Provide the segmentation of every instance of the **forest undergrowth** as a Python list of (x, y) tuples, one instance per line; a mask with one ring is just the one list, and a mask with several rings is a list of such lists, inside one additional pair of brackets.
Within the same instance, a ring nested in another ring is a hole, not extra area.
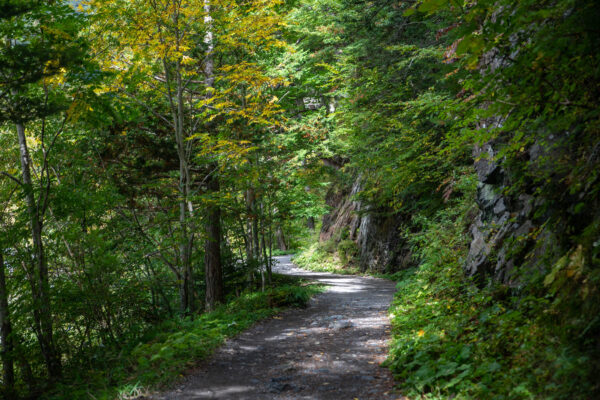
[(387, 365), (392, 369), (405, 393), (427, 398), (546, 399), (566, 398), (587, 400), (593, 391), (593, 373), (590, 356), (578, 349), (578, 337), (572, 337), (567, 327), (555, 324), (556, 304), (549, 295), (538, 295), (529, 287), (521, 288), (522, 297), (510, 296), (510, 287), (492, 282), (481, 288), (463, 274), (461, 266), (467, 253), (470, 240), (468, 233), (468, 210), (472, 203), (472, 192), (462, 200), (458, 200), (431, 218), (416, 217), (414, 222), (422, 227), (421, 232), (409, 238), (418, 259), (418, 266), (397, 274), (398, 291), (390, 312), (393, 329), (393, 341)]
[[(390, 274), (370, 274), (397, 281), (397, 293), (389, 311), (392, 327), (392, 340), (386, 365), (394, 374), (400, 391), (412, 399), (556, 399), (561, 398), (588, 399), (594, 388), (590, 355), (580, 351), (577, 339), (570, 336), (569, 328), (555, 325), (556, 304), (549, 295), (536, 295), (533, 283), (521, 288), (522, 297), (510, 296), (511, 288), (503, 284), (489, 282), (482, 286), (464, 275), (462, 268), (470, 243), (468, 228), (472, 222), (476, 177), (467, 175), (456, 185), (459, 195), (433, 216), (414, 215), (411, 224), (419, 229), (404, 233), (413, 253), (413, 267)], [(346, 258), (339, 246), (342, 239), (321, 242), (305, 243), (295, 258), (296, 263), (311, 270), (350, 274), (358, 272), (358, 260)]]
[(274, 287), (263, 291), (246, 292), (219, 307), (214, 311), (202, 314), (194, 318), (179, 318), (168, 320), (146, 331), (139, 337), (115, 349), (99, 348), (94, 355), (89, 355), (88, 359), (93, 361), (80, 365), (70, 365), (66, 373), (68, 378), (50, 392), (45, 394), (42, 398), (55, 400), (88, 399), (133, 399), (157, 389), (163, 388), (180, 378), (213, 353), (224, 341), (246, 330), (259, 320), (273, 316), (290, 307), (306, 307), (311, 296), (323, 290), (323, 285), (311, 283), (299, 278), (275, 274), (273, 276)]
[(370, 0), (52, 0), (0, 0), (0, 395), (11, 400), (131, 397), (173, 381), (229, 337), (285, 306), (302, 304), (317, 288), (283, 280), (269, 290), (273, 256), (302, 248), (293, 260), (304, 268), (341, 274), (370, 273), (398, 281), (398, 294), (390, 310), (394, 339), (388, 362), (404, 394), (417, 398), (528, 399), (600, 399), (600, 77), (600, 8), (591, 0), (374, 1)]

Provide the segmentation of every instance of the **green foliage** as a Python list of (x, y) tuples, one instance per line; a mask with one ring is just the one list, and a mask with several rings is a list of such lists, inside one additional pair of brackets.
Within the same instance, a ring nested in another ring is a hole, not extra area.
[[(323, 202), (329, 188), (347, 187), (359, 177), (361, 212), (394, 214), (409, 221), (397, 237), (410, 245), (417, 268), (396, 273), (400, 288), (393, 312), (395, 342), (389, 362), (405, 389), (424, 396), (475, 398), (575, 398), (599, 392), (592, 379), (598, 372), (600, 325), (600, 142), (600, 44), (597, 27), (600, 9), (592, 0), (479, 0), (474, 2), (370, 0), (214, 1), (208, 25), (201, 0), (157, 1), (92, 0), (75, 9), (81, 1), (0, 1), (0, 245), (8, 278), (9, 313), (17, 346), (12, 353), (25, 361), (16, 366), (16, 391), (35, 397), (47, 384), (35, 319), (43, 307), (31, 291), (33, 250), (29, 234), (31, 215), (40, 213), (54, 340), (67, 371), (59, 391), (64, 398), (143, 395), (145, 388), (171, 381), (196, 358), (203, 358), (227, 337), (285, 305), (303, 306), (311, 289), (285, 286), (258, 294), (273, 247), (302, 248), (295, 261), (309, 269), (353, 274), (358, 251), (345, 226), (320, 245), (306, 227), (306, 218), (319, 218), (332, 206)], [(492, 283), (477, 289), (460, 271), (469, 239), (466, 229), (473, 201), (472, 148), (490, 143), (494, 154), (480, 155), (503, 166), (503, 190), (509, 204), (523, 194), (533, 197), (535, 231), (499, 244), (518, 260), (511, 288)], [(209, 210), (219, 208), (225, 295), (232, 302), (212, 313), (181, 320), (190, 309), (202, 310), (204, 287), (204, 244)], [(15, 122), (25, 124), (33, 186), (22, 187)], [(195, 295), (182, 310), (177, 304), (185, 290)], [(28, 208), (22, 193), (34, 193), (39, 205)], [(210, 30), (215, 48), (208, 51)]]
[[(355, 266), (341, 261), (341, 255), (336, 254), (335, 241), (330, 240), (323, 243), (315, 242), (303, 248), (292, 260), (301, 267), (313, 271), (331, 272), (338, 274), (357, 274), (361, 271)], [(348, 246), (355, 249), (356, 244)]]
[[(390, 363), (405, 387), (417, 393), (443, 397), (482, 398), (551, 398), (586, 397), (586, 393), (598, 393), (593, 377), (597, 372), (599, 294), (599, 150), (599, 45), (597, 25), (599, 8), (590, 0), (533, 1), (487, 0), (463, 3), (435, 0), (414, 2), (310, 1), (297, 7), (293, 15), (300, 24), (297, 46), (309, 57), (296, 56), (307, 75), (322, 66), (319, 78), (308, 79), (325, 97), (334, 96), (338, 102), (334, 115), (315, 114), (304, 120), (306, 132), (321, 132), (314, 127), (331, 128), (318, 145), (326, 155), (336, 154), (346, 162), (342, 168), (352, 176), (335, 175), (334, 182), (347, 187), (359, 175), (363, 182), (357, 198), (372, 210), (399, 214), (413, 220), (399, 236), (413, 245), (413, 258), (421, 263), (412, 275), (402, 274), (394, 321), (396, 342)], [(494, 153), (479, 156), (501, 164), (505, 175), (498, 184), (510, 204), (521, 195), (532, 195), (535, 212), (531, 219), (540, 228), (519, 237), (508, 238), (491, 251), (490, 259), (502, 249), (517, 260), (510, 288), (493, 283), (481, 290), (463, 277), (462, 267), (470, 239), (466, 227), (473, 203), (473, 179), (462, 176), (473, 161), (471, 153), (476, 145), (491, 144)], [(295, 260), (310, 269), (335, 270), (340, 263), (335, 256), (340, 236), (306, 248)]]
[(341, 261), (343, 265), (346, 265), (354, 260), (354, 259), (358, 254), (358, 247), (356, 243), (352, 240), (348, 239), (344, 239), (339, 242), (337, 246), (337, 251), (339, 255)]
[(106, 399), (143, 394), (152, 389), (162, 387), (181, 377), (182, 373), (210, 355), (227, 338), (232, 337), (249, 327), (257, 321), (274, 315), (287, 307), (305, 307), (312, 295), (322, 290), (322, 286), (305, 284), (296, 280), (276, 277), (277, 281), (283, 283), (264, 292), (246, 293), (212, 312), (203, 314), (196, 318), (168, 320), (150, 329), (139, 339), (133, 340), (118, 352), (106, 348), (102, 353), (98, 353), (95, 368), (72, 375), (76, 380), (59, 385), (55, 391), (44, 397), (50, 399), (88, 399), (92, 394), (95, 398)]
[(393, 341), (387, 365), (391, 367), (406, 395), (422, 395), (427, 398), (554, 399), (586, 399), (595, 390), (590, 355), (580, 349), (575, 338), (565, 336), (568, 327), (555, 325), (551, 317), (552, 305), (546, 296), (515, 296), (511, 288), (498, 284), (479, 289), (463, 276), (461, 258), (466, 252), (469, 242), (465, 218), (472, 203), (472, 193), (431, 217), (415, 217), (415, 223), (421, 227), (421, 232), (410, 239), (413, 249), (420, 261), (418, 268), (404, 272), (399, 276), (398, 291), (390, 312), (393, 328)]
[(9, 2), (3, 1), (1, 6), (5, 9), (0, 18), (0, 106), (0, 123), (7, 121), (22, 123), (39, 119), (66, 109), (69, 105), (69, 97), (74, 95), (74, 89), (79, 89), (83, 81), (89, 83), (95, 80), (94, 74), (86, 68), (88, 63), (86, 39), (77, 34), (86, 20), (63, 1), (53, 2)]

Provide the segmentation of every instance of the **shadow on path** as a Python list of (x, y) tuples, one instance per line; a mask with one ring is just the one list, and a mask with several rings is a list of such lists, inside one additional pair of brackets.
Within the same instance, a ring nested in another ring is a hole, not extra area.
[(289, 310), (274, 318), (259, 323), (234, 339), (230, 340), (173, 391), (157, 395), (153, 399), (337, 399), (387, 399), (398, 398), (392, 394), (392, 378), (388, 370), (378, 365), (385, 360), (389, 333), (387, 310), (393, 297), (395, 286), (393, 282), (374, 278), (305, 271), (293, 266), (290, 256), (277, 257), (275, 272), (317, 280), (329, 286), (327, 291), (314, 297), (308, 308)]

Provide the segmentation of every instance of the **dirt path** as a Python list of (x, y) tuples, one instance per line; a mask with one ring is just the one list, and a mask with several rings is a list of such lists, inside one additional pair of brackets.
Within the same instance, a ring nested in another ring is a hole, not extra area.
[(276, 272), (304, 277), (317, 280), (331, 286), (327, 292), (315, 296), (306, 310), (290, 310), (274, 318), (262, 322), (227, 343), (209, 360), (171, 392), (162, 394), (154, 399), (307, 399), (390, 399), (399, 397), (392, 394), (392, 379), (388, 370), (379, 366), (386, 356), (386, 344), (389, 334), (387, 309), (393, 297), (395, 283), (368, 277), (348, 276), (311, 272), (298, 269), (291, 262), (289, 256), (277, 257)]

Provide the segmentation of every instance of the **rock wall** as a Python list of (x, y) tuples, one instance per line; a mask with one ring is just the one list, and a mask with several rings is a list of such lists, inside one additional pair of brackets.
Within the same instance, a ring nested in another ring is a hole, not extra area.
[(355, 200), (355, 195), (361, 190), (360, 179), (356, 179), (351, 187), (337, 187), (330, 190), (326, 197), (326, 204), (333, 209), (327, 214), (323, 216), (322, 226), (320, 234), (320, 241), (335, 240), (339, 241), (341, 231), (345, 228), (349, 228), (349, 238), (356, 241), (357, 232), (361, 222), (361, 218), (358, 213), (361, 207), (360, 202)]
[[(542, 228), (547, 216), (539, 213), (540, 205), (532, 193), (521, 193), (513, 196), (506, 193), (510, 183), (507, 174), (495, 159), (494, 143), (489, 143), (474, 148), (475, 169), (479, 180), (476, 198), (478, 211), (469, 229), (472, 237), (469, 251), (464, 264), (465, 273), (483, 284), (489, 278), (516, 287), (520, 283), (513, 267), (544, 268), (541, 261), (555, 258), (553, 253), (559, 232), (551, 232)], [(356, 196), (361, 191), (361, 180), (360, 176), (349, 186), (332, 189), (325, 200), (332, 210), (324, 216), (320, 237), (321, 242), (332, 241), (337, 243), (347, 238), (355, 242), (358, 250), (358, 263), (362, 271), (389, 272), (400, 270), (411, 266), (412, 260), (410, 250), (400, 229), (407, 221), (400, 215), (381, 208), (375, 208), (360, 201)], [(535, 144), (528, 152), (528, 157), (533, 160), (543, 151)]]
[(474, 150), (475, 166), (479, 181), (477, 189), (476, 200), (479, 210), (474, 222), (470, 227), (472, 238), (468, 255), (464, 267), (467, 275), (477, 277), (480, 282), (489, 277), (493, 279), (513, 286), (518, 284), (514, 269), (514, 265), (523, 265), (527, 258), (535, 260), (535, 257), (525, 257), (533, 250), (534, 244), (531, 233), (538, 229), (541, 221), (534, 216), (536, 208), (535, 199), (531, 194), (522, 193), (515, 197), (505, 193), (509, 183), (505, 172), (497, 162), (493, 161), (495, 153), (493, 144), (489, 143), (483, 146), (476, 146)]
[(357, 239), (359, 250), (359, 256), (361, 271), (393, 272), (408, 267), (411, 261), (411, 253), (400, 231), (403, 221), (401, 217), (397, 214), (391, 214), (381, 210), (374, 211), (372, 210), (363, 214), (361, 218)]
[(360, 175), (350, 187), (332, 189), (326, 199), (327, 204), (332, 208), (331, 212), (324, 216), (320, 236), (321, 243), (330, 240), (338, 242), (346, 237), (356, 243), (358, 251), (358, 263), (361, 271), (386, 272), (392, 272), (407, 266), (410, 261), (410, 252), (398, 231), (403, 222), (401, 217), (386, 210), (373, 208), (356, 199), (356, 195), (361, 189), (361, 180)]

